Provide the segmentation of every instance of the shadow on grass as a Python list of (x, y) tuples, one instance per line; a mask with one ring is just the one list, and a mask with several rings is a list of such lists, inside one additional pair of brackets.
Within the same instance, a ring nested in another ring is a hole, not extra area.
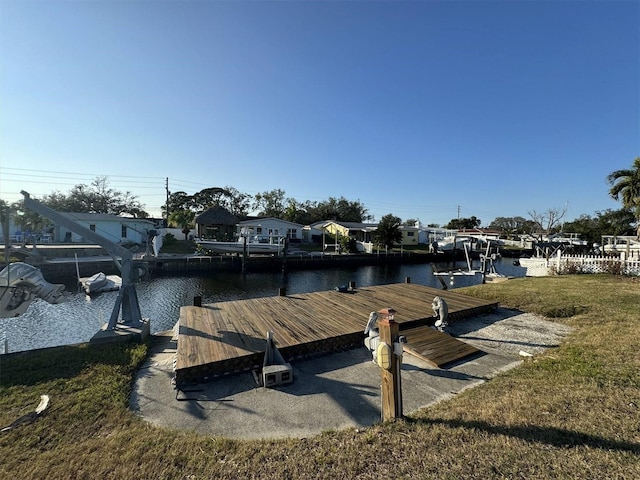
[(520, 439), (530, 442), (541, 443), (560, 448), (585, 447), (636, 453), (640, 453), (640, 444), (629, 442), (612, 440), (580, 432), (554, 427), (528, 426), (515, 425), (511, 426), (492, 425), (486, 422), (474, 421), (435, 419), (420, 419), (408, 418), (407, 421), (411, 423), (429, 425), (442, 425), (454, 428), (476, 429), (494, 435), (503, 435)]
[[(136, 367), (136, 348), (146, 348), (139, 344), (126, 344), (88, 345), (81, 345), (54, 347), (40, 350), (20, 352), (4, 355), (0, 359), (0, 386), (8, 388), (17, 385), (30, 386), (59, 379), (69, 379), (78, 375), (86, 369), (99, 364), (113, 365), (132, 370)], [(139, 358), (143, 358), (143, 353), (140, 353)]]

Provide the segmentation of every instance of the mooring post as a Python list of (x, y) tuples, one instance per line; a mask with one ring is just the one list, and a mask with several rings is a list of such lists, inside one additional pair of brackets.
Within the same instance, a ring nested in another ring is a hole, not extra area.
[(393, 420), (403, 417), (402, 408), (401, 374), (400, 373), (402, 356), (397, 354), (395, 344), (399, 343), (398, 332), (399, 334), (399, 324), (394, 320), (395, 310), (391, 308), (386, 308), (378, 311), (380, 318), (378, 323), (380, 338), (380, 343), (378, 355), (378, 363), (381, 368), (382, 412), (382, 421)]
[(202, 297), (200, 296), (194, 296), (193, 299), (193, 306), (200, 307), (201, 307), (202, 303)]
[(241, 271), (244, 276), (247, 272), (247, 265), (246, 267), (248, 250), (247, 243), (247, 238), (245, 235), (243, 238), (243, 250), (241, 267)]

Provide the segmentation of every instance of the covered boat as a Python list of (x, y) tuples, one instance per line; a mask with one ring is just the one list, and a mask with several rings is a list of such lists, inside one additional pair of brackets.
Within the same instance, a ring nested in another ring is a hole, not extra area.
[(14, 262), (5, 267), (0, 273), (0, 317), (15, 317), (25, 312), (28, 307), (35, 298), (41, 298), (49, 303), (56, 304), (65, 300), (64, 293), (64, 285), (52, 284), (48, 282), (44, 279), (40, 270), (32, 265), (20, 262)]

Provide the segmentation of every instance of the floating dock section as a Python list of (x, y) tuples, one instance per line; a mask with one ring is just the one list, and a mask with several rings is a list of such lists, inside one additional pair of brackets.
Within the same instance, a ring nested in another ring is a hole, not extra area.
[(430, 328), (434, 320), (431, 302), (436, 295), (444, 298), (449, 307), (449, 323), (494, 310), (498, 304), (452, 292), (410, 283), (403, 283), (350, 289), (345, 292), (336, 290), (223, 302), (198, 306), (181, 307), (178, 329), (178, 338), (175, 368), (177, 384), (204, 382), (218, 376), (260, 368), (264, 359), (267, 332), (273, 332), (273, 340), (284, 358), (289, 361), (329, 352), (364, 346), (364, 331), (370, 312), (390, 307), (397, 310), (395, 319), (400, 325), (400, 333), (406, 336), (408, 341), (405, 351), (423, 358), (434, 365), (440, 366), (479, 352), (473, 347), (450, 336)]

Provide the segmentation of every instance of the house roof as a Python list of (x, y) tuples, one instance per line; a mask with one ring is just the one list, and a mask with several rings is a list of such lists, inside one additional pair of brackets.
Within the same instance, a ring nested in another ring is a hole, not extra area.
[(153, 221), (144, 218), (124, 217), (111, 214), (95, 213), (73, 212), (58, 212), (62, 215), (74, 221), (84, 221), (88, 222), (97, 221), (104, 221), (134, 223), (147, 223), (154, 225)]
[(256, 225), (262, 222), (267, 221), (271, 221), (298, 227), (303, 227), (303, 225), (274, 217), (258, 217), (250, 219), (239, 222), (241, 226), (242, 225)]
[(323, 224), (327, 225), (332, 223), (343, 227), (350, 230), (357, 230), (370, 231), (375, 230), (379, 227), (377, 223), (349, 222), (336, 221), (328, 221)]
[(238, 222), (238, 218), (223, 207), (219, 206), (211, 207), (202, 213), (196, 216), (195, 221), (197, 224), (210, 225), (236, 225)]

